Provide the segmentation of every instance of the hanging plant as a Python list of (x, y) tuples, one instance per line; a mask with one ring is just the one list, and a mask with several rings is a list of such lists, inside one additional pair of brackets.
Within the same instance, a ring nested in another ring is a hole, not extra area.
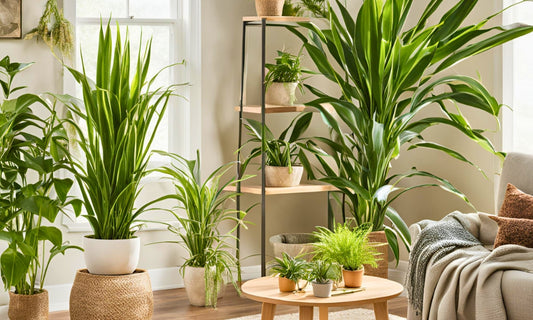
[(25, 35), (24, 39), (27, 40), (35, 38), (42, 39), (50, 48), (54, 53), (54, 48), (57, 48), (63, 57), (70, 58), (74, 45), (74, 41), (71, 24), (64, 16), (62, 10), (58, 9), (57, 0), (48, 0), (46, 3), (44, 12), (40, 19), (38, 26)]

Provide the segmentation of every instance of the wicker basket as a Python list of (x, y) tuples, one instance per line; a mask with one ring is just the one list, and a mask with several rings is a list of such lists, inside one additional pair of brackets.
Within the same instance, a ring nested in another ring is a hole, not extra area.
[(378, 257), (378, 267), (374, 268), (368, 265), (363, 266), (365, 270), (364, 274), (383, 278), (388, 278), (388, 248), (389, 248), (386, 236), (384, 231), (372, 231), (368, 236), (370, 244), (376, 244), (376, 249), (380, 254)]
[(282, 14), (284, 4), (285, 0), (255, 0), (256, 10), (258, 16), (281, 16)]
[(44, 289), (43, 292), (37, 294), (29, 295), (16, 294), (12, 292), (9, 292), (10, 299), (8, 313), (9, 319), (14, 320), (48, 320), (49, 303), (48, 292)]
[(71, 292), (70, 299), (70, 316), (71, 320), (133, 320), (137, 319), (142, 320), (151, 319), (153, 312), (153, 295), (149, 275), (146, 270), (138, 269), (132, 274), (115, 276), (97, 275), (90, 274), (85, 268), (77, 272)]

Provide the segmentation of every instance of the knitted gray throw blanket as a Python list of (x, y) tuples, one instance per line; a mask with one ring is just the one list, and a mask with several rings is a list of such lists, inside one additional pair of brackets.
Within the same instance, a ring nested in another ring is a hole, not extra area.
[(436, 222), (429, 222), (422, 230), (417, 241), (411, 251), (409, 267), (407, 273), (406, 287), (408, 294), (409, 302), (416, 313), (419, 316), (423, 306), (424, 286), (426, 271), (428, 264), (433, 257), (435, 262), (456, 249), (479, 245), (482, 243), (468, 231), (462, 225), (452, 213), (441, 220)]

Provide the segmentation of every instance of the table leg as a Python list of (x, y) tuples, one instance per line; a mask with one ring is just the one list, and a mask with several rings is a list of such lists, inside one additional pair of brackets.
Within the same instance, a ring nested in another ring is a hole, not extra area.
[(328, 307), (326, 306), (320, 306), (319, 309), (319, 320), (328, 320)]
[(273, 320), (276, 307), (276, 305), (274, 304), (264, 302), (263, 301), (262, 306), (261, 320)]
[(377, 320), (389, 320), (388, 312), (388, 308), (387, 301), (383, 302), (375, 303), (373, 304), (374, 308), (374, 311), (376, 319)]
[(312, 320), (313, 318), (313, 307), (311, 306), (299, 306), (299, 319), (302, 320)]

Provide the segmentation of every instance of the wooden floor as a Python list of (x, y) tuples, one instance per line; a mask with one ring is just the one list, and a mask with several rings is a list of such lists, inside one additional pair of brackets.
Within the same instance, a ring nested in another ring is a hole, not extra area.
[[(185, 289), (174, 289), (154, 292), (154, 320), (175, 320), (180, 319), (200, 320), (229, 319), (242, 316), (260, 314), (261, 310), (261, 304), (257, 302), (239, 296), (233, 287), (228, 287), (223, 298), (219, 300), (218, 305), (216, 309), (190, 306), (186, 295)], [(389, 301), (389, 313), (404, 317), (406, 317), (407, 311), (407, 300), (403, 297), (398, 297)], [(298, 308), (293, 306), (277, 306), (276, 311), (276, 315), (298, 312)], [(51, 313), (49, 320), (65, 320), (69, 319), (68, 312), (59, 312)], [(330, 308), (331, 312), (347, 309), (348, 308)], [(369, 309), (373, 306), (367, 306)]]

